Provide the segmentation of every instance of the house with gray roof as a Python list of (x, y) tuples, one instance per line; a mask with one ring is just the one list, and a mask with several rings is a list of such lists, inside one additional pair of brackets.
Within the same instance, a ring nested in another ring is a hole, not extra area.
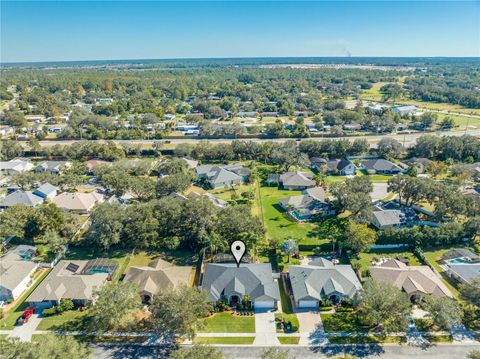
[(353, 162), (347, 158), (343, 158), (339, 160), (328, 160), (319, 158), (315, 158), (311, 160), (312, 165), (311, 166), (319, 172), (337, 174), (343, 176), (354, 175), (357, 168)]
[(289, 277), (295, 302), (298, 308), (318, 308), (319, 304), (322, 299), (329, 299), (334, 303), (338, 303), (344, 298), (353, 298), (356, 292), (362, 288), (361, 283), (350, 265), (336, 265), (332, 262), (324, 258), (320, 258), (311, 262), (307, 265), (288, 265)]
[(439, 277), (434, 273), (430, 267), (426, 266), (408, 266), (404, 263), (395, 259), (391, 259), (378, 266), (369, 267), (370, 276), (376, 281), (389, 283), (407, 293), (411, 299), (420, 299), (424, 294), (442, 297), (446, 296), (453, 298), (452, 294)]
[(249, 169), (244, 167), (240, 165), (228, 165), (224, 166), (210, 165), (201, 165), (194, 169), (199, 180), (207, 181), (211, 188), (219, 188), (228, 186), (239, 185), (246, 181), (251, 173)]
[(33, 194), (40, 197), (44, 199), (50, 199), (54, 198), (57, 194), (59, 188), (49, 183), (45, 183), (41, 185), (38, 188), (33, 191)]
[(382, 158), (377, 159), (371, 159), (361, 163), (360, 169), (367, 171), (369, 173), (381, 174), (390, 175), (402, 173), (404, 172), (404, 169), (390, 161)]
[(415, 106), (411, 105), (397, 105), (393, 107), (392, 106), (391, 110), (393, 113), (397, 113), (401, 115), (401, 116), (405, 115), (414, 114), (416, 113), (417, 109)]
[(321, 214), (326, 217), (337, 214), (335, 208), (331, 203), (327, 202), (324, 189), (320, 187), (315, 187), (304, 190), (302, 195), (279, 199), (280, 206), (292, 216), (296, 221), (308, 221), (317, 214)]
[(393, 227), (407, 227), (419, 224), (420, 219), (414, 210), (409, 207), (401, 206), (397, 203), (392, 201), (388, 202), (380, 202), (380, 201), (374, 204), (373, 213), (371, 223), (373, 226), (380, 230)]
[(12, 175), (32, 170), (34, 166), (29, 160), (17, 159), (12, 159), (14, 160), (6, 161), (0, 161), (0, 172), (5, 175)]
[(441, 261), (441, 265), (445, 270), (446, 274), (461, 283), (469, 283), (473, 280), (480, 277), (480, 257), (468, 249), (464, 248), (455, 248), (442, 255)]
[(94, 259), (92, 260), (61, 260), (31, 294), (27, 299), (28, 305), (38, 308), (49, 308), (59, 304), (62, 299), (69, 299), (73, 301), (75, 305), (86, 305), (95, 300), (95, 292), (103, 287), (112, 274), (101, 268), (92, 266), (98, 260)]
[(43, 203), (44, 199), (36, 195), (30, 191), (15, 191), (6, 196), (0, 204), (0, 209), (5, 209), (12, 206), (19, 205), (23, 205), (30, 206), (34, 207)]
[(139, 287), (143, 303), (150, 303), (153, 298), (160, 290), (164, 290), (168, 288), (172, 288), (182, 284), (188, 285), (189, 279), (192, 272), (192, 267), (188, 266), (177, 266), (159, 258), (152, 261), (146, 266), (134, 266), (130, 267), (124, 279), (126, 281), (134, 283)]
[(0, 301), (16, 300), (19, 297), (33, 284), (33, 274), (38, 269), (38, 264), (30, 259), (36, 254), (36, 247), (24, 245), (19, 245), (5, 253), (0, 259)]
[(298, 171), (294, 171), (292, 172), (288, 172), (281, 174), (278, 178), (278, 182), (281, 187), (287, 190), (306, 190), (304, 189), (315, 187), (315, 183), (312, 179), (313, 175), (310, 173)]
[(280, 295), (278, 285), (273, 278), (272, 268), (270, 263), (241, 264), (238, 268), (235, 263), (207, 263), (200, 288), (207, 291), (209, 300), (214, 303), (220, 300), (225, 300), (234, 305), (241, 302), (242, 298), (247, 295), (256, 309), (273, 309), (280, 299)]
[(72, 163), (69, 161), (44, 161), (39, 164), (35, 167), (34, 171), (38, 173), (42, 173), (46, 172), (52, 174), (56, 174), (56, 175), (60, 174), (66, 169), (72, 166)]

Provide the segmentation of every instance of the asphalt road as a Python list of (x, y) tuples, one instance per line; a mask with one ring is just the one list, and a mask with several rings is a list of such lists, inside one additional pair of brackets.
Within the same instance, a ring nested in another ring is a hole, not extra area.
[[(305, 359), (316, 358), (330, 358), (347, 353), (354, 355), (358, 358), (375, 358), (402, 359), (411, 358), (460, 359), (466, 358), (467, 353), (475, 349), (480, 351), (480, 345), (443, 345), (433, 346), (427, 349), (408, 346), (382, 346), (378, 345), (336, 346), (333, 345), (324, 347), (281, 347), (287, 349), (297, 358)], [(112, 346), (94, 346), (94, 359), (131, 359), (135, 358), (142, 359), (158, 358), (159, 359), (168, 358), (168, 349), (159, 347), (131, 346), (116, 345)], [(221, 348), (228, 357), (232, 359), (251, 359), (260, 358), (262, 351), (266, 348), (258, 347), (243, 346), (233, 347), (234, 346)]]
[[(362, 136), (342, 137), (341, 139), (347, 139), (352, 142), (356, 139), (366, 139), (369, 143), (371, 147), (376, 147), (376, 144), (383, 138), (392, 138), (396, 139), (408, 147), (416, 143), (417, 139), (426, 133), (413, 133), (411, 134), (390, 134), (378, 136)], [(204, 139), (188, 138), (183, 139), (175, 139), (169, 140), (171, 144), (186, 143), (191, 143), (193, 144), (202, 142), (223, 143), (231, 143), (235, 139), (212, 139), (208, 140)], [(156, 142), (163, 142), (166, 140), (114, 140), (115, 143), (137, 145), (151, 145)], [(50, 140), (48, 141), (40, 141), (40, 145), (46, 147), (59, 144), (62, 145), (70, 145), (81, 141), (73, 140)], [(458, 130), (456, 131), (429, 133), (429, 135), (444, 136), (461, 136), (465, 134), (465, 130)], [(241, 139), (247, 141), (262, 142), (266, 141), (277, 142), (284, 142), (291, 139), (282, 138), (280, 139)], [(480, 129), (466, 131), (469, 135), (480, 136)], [(309, 139), (321, 141), (326, 138), (318, 137), (314, 137)], [(29, 145), (27, 141), (22, 141), (21, 145), (28, 147)], [(89, 141), (102, 142), (106, 142), (102, 140), (91, 140)], [(341, 138), (327, 138), (328, 139), (339, 139)]]

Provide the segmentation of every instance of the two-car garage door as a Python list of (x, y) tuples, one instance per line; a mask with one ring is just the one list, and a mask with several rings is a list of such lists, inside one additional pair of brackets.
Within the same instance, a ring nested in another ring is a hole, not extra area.
[(300, 300), (298, 304), (298, 307), (301, 308), (314, 308), (318, 307), (319, 302), (315, 300)]
[(254, 303), (255, 309), (273, 309), (274, 307), (274, 301), (272, 300), (256, 300)]

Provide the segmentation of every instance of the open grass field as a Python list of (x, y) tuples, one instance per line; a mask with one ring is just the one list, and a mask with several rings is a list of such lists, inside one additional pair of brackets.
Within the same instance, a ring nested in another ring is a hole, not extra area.
[(474, 130), (480, 128), (480, 118), (476, 118), (457, 115), (443, 114), (438, 113), (438, 119), (437, 123), (441, 122), (445, 117), (449, 117), (453, 119), (455, 123), (456, 127), (456, 130), (461, 130), (466, 128), (467, 126), (467, 133), (469, 129), (470, 130)]
[(86, 321), (88, 315), (88, 311), (70, 310), (72, 311), (66, 311), (60, 314), (46, 317), (42, 319), (36, 330), (54, 330), (77, 331), (85, 329)]
[(4, 317), (0, 321), (0, 330), (10, 330), (14, 328), (17, 320), (21, 315), (28, 307), (28, 303), (26, 303), (26, 300), (35, 289), (43, 280), (48, 274), (51, 270), (43, 270), (39, 276), (36, 282), (17, 300), (17, 304), (14, 305), (8, 312), (4, 313)]
[(363, 274), (368, 268), (372, 266), (372, 261), (377, 260), (383, 258), (389, 258), (394, 259), (398, 257), (407, 257), (409, 265), (421, 265), (417, 257), (411, 252), (404, 249), (383, 249), (381, 250), (370, 250), (369, 252), (365, 252), (359, 253), (357, 258), (351, 258), (351, 264), (360, 266), (359, 272)]
[(194, 343), (203, 344), (231, 344), (246, 345), (253, 344), (253, 342), (255, 338), (254, 336), (250, 337), (198, 337), (193, 340)]
[(480, 115), (480, 109), (476, 109), (468, 108), (458, 105), (446, 103), (441, 103), (421, 101), (418, 100), (408, 99), (397, 100), (396, 103), (403, 104), (408, 104), (416, 106), (420, 108), (439, 111), (447, 111), (455, 113), (469, 114), (474, 115)]
[(255, 316), (234, 316), (229, 312), (224, 312), (222, 313), (217, 313), (212, 316), (208, 318), (204, 319), (206, 326), (200, 332), (217, 333), (255, 333)]
[(390, 82), (376, 82), (378, 83), (374, 83), (371, 89), (364, 90), (361, 95), (362, 100), (363, 99), (367, 99), (373, 101), (380, 101), (383, 99), (383, 95), (380, 91), (381, 87), (382, 87)]
[(300, 337), (298, 336), (283, 336), (281, 337), (277, 337), (280, 343), (280, 344), (287, 345), (295, 345), (299, 343)]

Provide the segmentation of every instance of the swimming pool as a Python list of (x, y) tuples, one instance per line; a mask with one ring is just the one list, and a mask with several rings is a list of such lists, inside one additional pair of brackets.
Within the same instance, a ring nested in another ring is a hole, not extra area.
[(460, 258), (455, 258), (448, 260), (448, 263), (458, 264), (465, 263), (469, 263), (472, 261), (469, 258), (465, 257), (458, 257)]

